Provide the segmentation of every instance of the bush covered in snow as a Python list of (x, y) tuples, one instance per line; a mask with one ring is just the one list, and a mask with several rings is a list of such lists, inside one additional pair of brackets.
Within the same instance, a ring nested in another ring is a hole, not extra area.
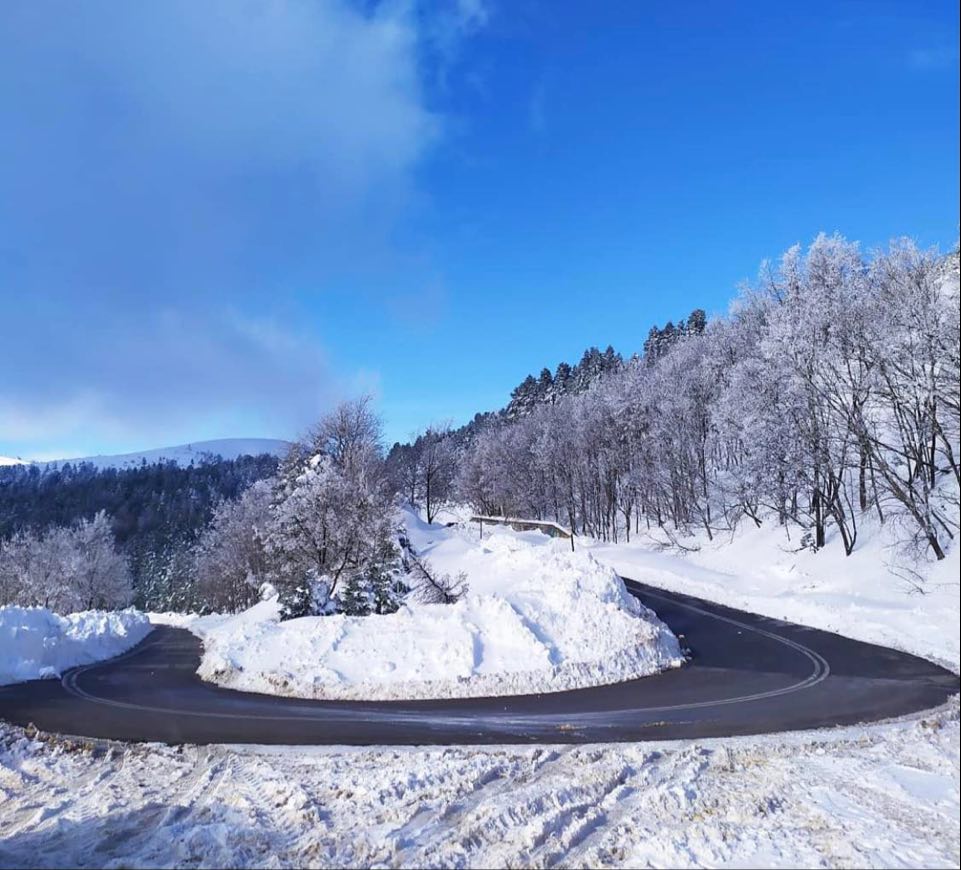
[(38, 678), (56, 677), (69, 668), (116, 656), (140, 642), (152, 629), (145, 615), (133, 610), (115, 612), (87, 611), (60, 616), (44, 608), (32, 607), (0, 606), (0, 685)]

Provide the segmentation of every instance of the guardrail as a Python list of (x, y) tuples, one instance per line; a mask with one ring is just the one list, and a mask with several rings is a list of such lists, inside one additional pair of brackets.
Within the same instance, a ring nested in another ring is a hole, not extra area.
[(520, 518), (484, 516), (475, 515), (470, 517), (470, 522), (478, 522), (480, 537), (483, 537), (483, 524), (506, 525), (518, 531), (527, 531), (534, 530), (541, 531), (550, 536), (569, 539), (571, 544), (571, 550), (574, 551), (574, 533), (554, 522), (531, 520)]

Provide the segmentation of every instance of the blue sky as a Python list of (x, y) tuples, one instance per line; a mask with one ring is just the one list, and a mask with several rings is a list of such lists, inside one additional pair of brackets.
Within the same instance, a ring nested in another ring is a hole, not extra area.
[(841, 232), (871, 248), (901, 234), (947, 250), (957, 241), (959, 222), (958, 12), (955, 3), (634, 3), (469, 0), (383, 3), (171, 0), (162, 4), (5, 0), (0, 18), (0, 454), (37, 458), (121, 451), (213, 437), (294, 435), (340, 396), (374, 393), (392, 441), (431, 421), (463, 422), (476, 411), (500, 407), (522, 376), (609, 342), (626, 354), (639, 348), (649, 327), (701, 307), (719, 314), (763, 260), (823, 230)]

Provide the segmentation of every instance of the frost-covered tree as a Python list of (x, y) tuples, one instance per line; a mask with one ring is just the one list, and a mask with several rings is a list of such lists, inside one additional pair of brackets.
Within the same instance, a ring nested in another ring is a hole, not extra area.
[(644, 526), (660, 530), (674, 544), (698, 528), (708, 537), (747, 518), (756, 525), (769, 521), (801, 529), (803, 539), (817, 550), (835, 536), (848, 554), (855, 549), (862, 520), (869, 513), (883, 522), (896, 518), (912, 538), (938, 559), (959, 530), (959, 291), (957, 251), (946, 258), (902, 240), (869, 257), (841, 236), (819, 236), (806, 250), (796, 245), (741, 294), (729, 317), (708, 323), (703, 310), (650, 332), (643, 357), (628, 360), (591, 347), (573, 370), (553, 376), (555, 396), (549, 404), (528, 400), (538, 383), (530, 378), (516, 390), (513, 405), (525, 413), (501, 415), (474, 436), (458, 463), (458, 494), (482, 512), (555, 518), (579, 532), (611, 540)]
[(74, 597), (69, 583), (75, 557), (71, 529), (64, 527), (53, 527), (40, 534), (20, 532), (0, 545), (0, 604), (14, 603), (23, 606), (43, 606), (62, 612), (73, 610)]
[(419, 454), (418, 465), (420, 482), (422, 489), (427, 523), (433, 523), (439, 509), (448, 502), (451, 495), (455, 471), (455, 449), (451, 439), (451, 428), (447, 424), (438, 426), (429, 426), (418, 440)]
[(291, 599), (288, 615), (299, 615), (304, 607), (311, 611), (335, 607), (340, 583), (379, 564), (392, 546), (391, 501), (380, 444), (380, 425), (366, 399), (345, 403), (321, 420), (307, 441), (284, 462), (273, 498), (263, 544), (271, 564), (271, 574), (284, 600)]
[(186, 613), (204, 611), (208, 609), (198, 592), (198, 587), (195, 581), (193, 549), (189, 542), (182, 540), (164, 541), (141, 557), (139, 569), (139, 584), (136, 589), (135, 604), (141, 608), (159, 611), (169, 611)]
[(395, 443), (388, 454), (385, 469), (391, 488), (397, 493), (412, 507), (417, 506), (419, 498), (421, 477), (420, 472), (420, 452), (417, 445), (416, 439), (412, 439), (412, 443)]
[(82, 519), (70, 527), (52, 527), (41, 534), (19, 533), (0, 545), (0, 603), (14, 603), (26, 606), (41, 606), (64, 613), (87, 609), (112, 609), (128, 605), (132, 597), (131, 577), (127, 558), (117, 550), (108, 515), (100, 511), (91, 519)]
[(238, 612), (257, 602), (262, 585), (268, 580), (269, 568), (264, 539), (271, 516), (270, 511), (273, 493), (273, 481), (261, 481), (252, 485), (236, 500), (222, 502), (215, 510), (210, 524), (200, 537), (193, 550), (193, 572), (196, 584), (196, 594), (207, 609), (220, 612)]
[(70, 534), (71, 568), (68, 581), (73, 599), (72, 604), (74, 609), (112, 609), (130, 604), (133, 594), (131, 576), (128, 559), (117, 549), (109, 518), (102, 510), (89, 520), (82, 520), (72, 529)]
[(452, 493), (457, 464), (458, 449), (449, 423), (430, 425), (405, 445), (395, 444), (388, 455), (385, 468), (390, 486), (412, 506), (423, 506), (428, 522), (433, 522), (438, 512), (449, 500)]
[(341, 578), (363, 568), (380, 549), (380, 545), (389, 535), (389, 501), (379, 478), (350, 474), (330, 456), (318, 454), (308, 460), (300, 474), (282, 484), (274, 505), (265, 541), (267, 551), (274, 561), (274, 571), (280, 587), (312, 581), (323, 581), (326, 585), (326, 596), (333, 595)]

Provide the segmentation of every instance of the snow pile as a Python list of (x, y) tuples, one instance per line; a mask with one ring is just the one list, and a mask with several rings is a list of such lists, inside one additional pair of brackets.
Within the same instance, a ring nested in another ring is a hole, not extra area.
[(409, 604), (391, 615), (307, 617), (280, 623), (276, 601), (266, 601), (235, 617), (203, 617), (189, 625), (204, 640), (205, 650), (199, 673), (204, 678), (236, 689), (312, 698), (385, 699), (485, 696), (558, 691), (642, 677), (682, 663), (679, 644), (668, 628), (626, 591), (618, 576), (585, 553), (571, 553), (567, 541), (555, 541), (541, 534), (495, 529), (478, 542), (477, 531), (429, 526), (408, 515), (408, 531), (416, 551), (442, 573), (466, 573), (471, 591), (454, 605)]
[(841, 545), (829, 536), (828, 545), (818, 552), (798, 549), (800, 532), (794, 529), (791, 541), (774, 521), (757, 528), (744, 521), (734, 534), (716, 535), (712, 543), (701, 533), (683, 541), (692, 552), (669, 551), (645, 535), (629, 544), (585, 543), (595, 557), (625, 577), (767, 616), (792, 621), (926, 657), (957, 671), (961, 662), (961, 598), (959, 594), (959, 546), (953, 546), (942, 561), (920, 559), (904, 551), (892, 522), (882, 526), (866, 518), (861, 521), (857, 545), (851, 556), (845, 556)]
[(44, 608), (32, 607), (0, 606), (0, 685), (41, 678), (55, 678), (67, 669), (116, 656), (140, 642), (151, 630), (150, 623), (143, 614), (133, 610), (115, 612), (87, 611), (60, 616)]

